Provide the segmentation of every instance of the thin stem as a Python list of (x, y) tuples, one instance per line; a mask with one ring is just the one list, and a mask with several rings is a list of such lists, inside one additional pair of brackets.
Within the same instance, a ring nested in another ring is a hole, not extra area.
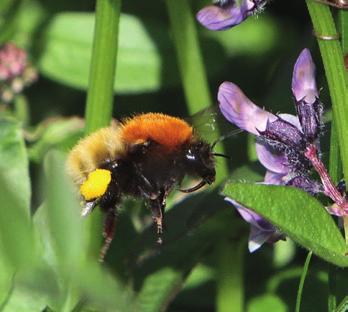
[(315, 32), (318, 36), (318, 41), (327, 79), (332, 102), (333, 116), (338, 136), (338, 140), (341, 154), (341, 159), (343, 166), (343, 172), (345, 177), (348, 177), (348, 138), (345, 131), (348, 129), (348, 96), (346, 86), (346, 76), (341, 46), (339, 40), (322, 40), (319, 37), (334, 37), (338, 35), (330, 9), (327, 5), (321, 4), (313, 0), (306, 0), (309, 12), (311, 17)]
[(337, 268), (333, 265), (329, 263), (328, 264), (328, 279), (329, 277), (328, 284), (328, 311), (330, 312), (334, 312), (337, 306), (336, 289), (336, 281), (337, 271), (336, 273)]
[(297, 294), (295, 311), (298, 312), (300, 312), (301, 299), (302, 299), (304, 284), (308, 271), (309, 264), (312, 256), (312, 251), (309, 251), (306, 258), (301, 276), (298, 290)]
[(115, 76), (116, 60), (118, 44), (118, 30), (120, 15), (121, 0), (97, 0), (96, 7), (95, 29), (91, 64), (90, 71), (89, 85), (87, 97), (86, 116), (86, 134), (90, 133), (101, 127), (108, 125), (111, 121), (113, 101), (113, 89)]
[(337, 184), (339, 180), (342, 173), (342, 170), (340, 160), (340, 155), (338, 141), (337, 133), (334, 120), (332, 120), (331, 125), (330, 147), (329, 168), (329, 172), (332, 179), (335, 184)]
[(17, 95), (14, 102), (14, 112), (17, 119), (21, 122), (23, 127), (29, 125), (30, 119), (29, 106), (26, 97), (23, 95)]
[(344, 215), (348, 209), (348, 205), (346, 200), (344, 196), (339, 192), (332, 180), (324, 165), (318, 156), (316, 145), (310, 144), (307, 148), (305, 155), (310, 161), (312, 165), (318, 174), (321, 180), (324, 190), (324, 194), (332, 199), (339, 207), (342, 211), (342, 215)]
[[(203, 62), (196, 25), (197, 24), (192, 13), (189, 0), (166, 0), (167, 9), (169, 15), (176, 53), (184, 90), (187, 105), (189, 114), (191, 115), (211, 105), (212, 101), (209, 89), (207, 77)], [(217, 166), (217, 171), (216, 182), (220, 182), (226, 178), (228, 170), (226, 160), (221, 160)], [(223, 146), (219, 145), (214, 151), (224, 154)]]
[(232, 243), (226, 240), (219, 242), (218, 249), (218, 266), (217, 289), (217, 312), (230, 312), (232, 306), (234, 312), (244, 311), (243, 275), (244, 269), (243, 270), (245, 247), (245, 240), (240, 240), (242, 241)]

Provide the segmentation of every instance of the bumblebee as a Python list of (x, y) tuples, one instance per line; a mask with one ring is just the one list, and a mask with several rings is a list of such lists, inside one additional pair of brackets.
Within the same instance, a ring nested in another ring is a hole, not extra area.
[(220, 155), (213, 152), (213, 146), (201, 139), (195, 132), (192, 126), (182, 119), (159, 113), (146, 113), (125, 119), (116, 125), (98, 130), (80, 141), (71, 151), (67, 160), (67, 170), (78, 187), (84, 204), (81, 216), (87, 216), (97, 204), (106, 215), (104, 226), (104, 244), (100, 252), (100, 260), (102, 261), (108, 249), (114, 235), (117, 209), (123, 197), (128, 196), (144, 199), (151, 210), (157, 234), (157, 242), (162, 243), (164, 209), (166, 205), (166, 198), (175, 186), (179, 186), (186, 175), (202, 179), (195, 187), (180, 190), (186, 193), (194, 192), (207, 184), (212, 184), (215, 179), (215, 156)]

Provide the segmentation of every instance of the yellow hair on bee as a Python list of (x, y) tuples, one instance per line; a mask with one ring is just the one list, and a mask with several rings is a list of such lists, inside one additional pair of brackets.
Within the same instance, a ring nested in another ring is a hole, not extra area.
[(113, 126), (111, 127), (103, 128), (93, 133), (80, 141), (71, 151), (68, 157), (66, 165), (68, 174), (71, 176), (76, 184), (81, 185), (87, 178), (88, 174), (96, 170), (103, 163), (107, 160), (114, 160), (123, 156), (125, 152), (124, 148), (124, 144), (121, 138), (120, 126)]
[(88, 201), (94, 199), (95, 199), (105, 194), (106, 191), (108, 186), (111, 181), (111, 173), (109, 170), (103, 169), (96, 169), (96, 170), (88, 174), (87, 180), (84, 181), (80, 188), (80, 192), (84, 199)]

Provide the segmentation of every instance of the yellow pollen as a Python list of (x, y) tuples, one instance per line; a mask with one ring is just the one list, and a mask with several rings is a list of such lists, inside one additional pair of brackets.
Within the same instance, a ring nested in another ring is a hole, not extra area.
[(104, 195), (111, 180), (111, 173), (109, 170), (101, 169), (96, 169), (96, 170), (90, 173), (89, 174), (87, 179), (80, 187), (80, 191), (81, 195), (86, 199), (84, 200), (90, 200), (95, 199), (103, 195)]

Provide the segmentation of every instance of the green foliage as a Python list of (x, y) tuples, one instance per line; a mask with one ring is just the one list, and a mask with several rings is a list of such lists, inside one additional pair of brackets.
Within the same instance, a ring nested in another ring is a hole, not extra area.
[(255, 211), (276, 226), (283, 232), (295, 241), (315, 254), (332, 263), (344, 267), (348, 266), (348, 259), (345, 255), (347, 251), (345, 241), (336, 224), (320, 202), (305, 192), (296, 188), (281, 186), (263, 185), (259, 185), (239, 183), (226, 184), (223, 193), (227, 196), (232, 198), (243, 205)]
[[(347, 305), (347, 246), (340, 229), (323, 205), (324, 201), (293, 188), (251, 184), (263, 180), (264, 171), (257, 159), (254, 136), (247, 139), (244, 134), (229, 137), (234, 129), (226, 120), (223, 126), (216, 114), (216, 92), (218, 84), (225, 80), (234, 81), (254, 100), (274, 112), (289, 112), (292, 106), (289, 85), (293, 61), (300, 50), (310, 46), (318, 69), (318, 83), (326, 111), (329, 105), (325, 76), (313, 46), (314, 40), (311, 31), (304, 31), (308, 25), (303, 2), (275, 2), (256, 18), (252, 17), (231, 30), (219, 32), (206, 31), (194, 19), (195, 12), (210, 1), (153, 2), (125, 1), (113, 0), (97, 0), (102, 9), (96, 16), (103, 25), (94, 36), (95, 1), (1, 0), (0, 5), (0, 43), (14, 41), (29, 52), (29, 59), (38, 68), (40, 76), (38, 82), (18, 97), (13, 106), (0, 106), (0, 311), (119, 311), (123, 312), (192, 311), (249, 311), (291, 311), (295, 309), (297, 291), (307, 250), (314, 253), (310, 266), (306, 264), (298, 297), (302, 311), (327, 311), (327, 296), (331, 311), (343, 311)], [(81, 208), (75, 187), (64, 173), (66, 152), (87, 132), (108, 124), (110, 119), (148, 111), (159, 111), (181, 116), (209, 105), (213, 107), (191, 118), (194, 127), (210, 144), (220, 138), (219, 131), (228, 137), (216, 150), (224, 146), (224, 154), (231, 156), (226, 167), (222, 158), (217, 159), (218, 180), (215, 185), (195, 194), (184, 195), (174, 190), (168, 200), (165, 216), (164, 244), (157, 247), (150, 213), (140, 201), (125, 200), (119, 210), (115, 238), (103, 265), (96, 261), (102, 238), (102, 213), (98, 208), (86, 219), (80, 217)], [(321, 40), (320, 45), (333, 99), (332, 127), (337, 127), (337, 136), (333, 130), (330, 145), (330, 172), (337, 182), (341, 176), (339, 152), (346, 163), (345, 137), (347, 118), (344, 106), (347, 93), (343, 83), (342, 55), (338, 42)], [(247, 253), (246, 242), (250, 228), (224, 199), (228, 195), (263, 216), (287, 236), (287, 241), (271, 247), (267, 244), (251, 255)], [(334, 32), (330, 10), (323, 5), (308, 1), (317, 33), (326, 35)], [(347, 51), (346, 16), (340, 11), (342, 50)], [(86, 108), (86, 93), (94, 100), (86, 124), (82, 118)], [(226, 176), (229, 181), (220, 193)], [(113, 93), (116, 104), (112, 115)], [(91, 61), (95, 64), (90, 77)], [(117, 67), (112, 58), (117, 55)], [(93, 43), (96, 51), (92, 57)]]
[(0, 152), (1, 162), (0, 187), (2, 191), (2, 199), (0, 207), (1, 212), (0, 225), (0, 235), (1, 257), (3, 261), (7, 261), (9, 265), (13, 267), (22, 266), (31, 261), (33, 248), (32, 231), (30, 221), (30, 186), (27, 155), (19, 125), (15, 120), (9, 119), (0, 119)]
[[(178, 71), (176, 67), (174, 49), (165, 24), (154, 20), (143, 20), (131, 15), (123, 14), (120, 20), (120, 32), (118, 52), (118, 61), (114, 88), (116, 92), (121, 93), (148, 92), (179, 84)], [(62, 13), (53, 17), (43, 35), (45, 46), (39, 61), (39, 67), (42, 73), (50, 78), (77, 88), (87, 89), (88, 83), (89, 64), (91, 60), (91, 55), (94, 21), (94, 15), (86, 13)], [(214, 76), (223, 69), (223, 62), (214, 60), (213, 56), (215, 52), (211, 43), (212, 40), (221, 45), (228, 56), (246, 53), (262, 53), (274, 46), (277, 34), (272, 26), (272, 22), (266, 19), (258, 22), (257, 28), (254, 23), (243, 26), (243, 30), (237, 31), (232, 37), (227, 34), (205, 34), (206, 40), (202, 43), (207, 46), (206, 52), (208, 55), (207, 60), (214, 65), (209, 73)], [(268, 32), (267, 41), (263, 42), (262, 36), (264, 32)], [(237, 47), (234, 42), (238, 42)], [(249, 51), (251, 47), (256, 47)]]

